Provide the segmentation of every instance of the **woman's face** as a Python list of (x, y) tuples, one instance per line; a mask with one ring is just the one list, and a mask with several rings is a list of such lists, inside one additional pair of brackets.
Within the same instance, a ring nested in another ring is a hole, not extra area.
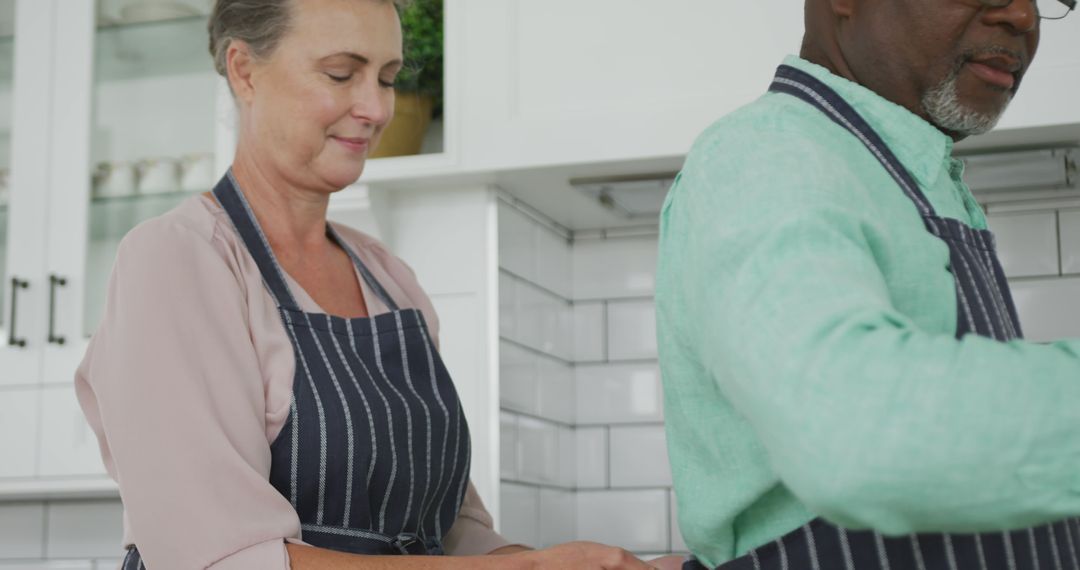
[(369, 150), (375, 146), (394, 113), (394, 80), (401, 67), (402, 41), (399, 19), (392, 3), (375, 0), (292, 0), (290, 28), (269, 57), (252, 63), (249, 91), (241, 98), (242, 134), (257, 152), (259, 161), (296, 186), (335, 191), (355, 182), (362, 172)]

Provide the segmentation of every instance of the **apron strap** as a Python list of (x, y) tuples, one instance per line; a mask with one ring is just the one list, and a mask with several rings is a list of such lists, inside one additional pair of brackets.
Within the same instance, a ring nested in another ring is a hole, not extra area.
[(213, 190), (213, 195), (229, 217), (259, 269), (265, 284), (279, 306), (286, 309), (299, 311), (299, 307), (288, 286), (283, 273), (274, 256), (265, 235), (259, 226), (249, 204), (242, 194), (230, 169)]
[(877, 159), (914, 203), (923, 217), (936, 215), (932, 206), (920, 189), (916, 181), (874, 129), (843, 98), (827, 85), (806, 72), (787, 65), (781, 65), (778, 69), (769, 90), (794, 96), (808, 103), (821, 111), (830, 119), (856, 136)]
[[(299, 311), (299, 306), (287, 284), (282, 270), (276, 260), (266, 238), (230, 169), (213, 190), (214, 197), (226, 212), (258, 266), (267, 287), (280, 307)], [(366, 284), (385, 306), (391, 311), (398, 311), (399, 307), (354, 251), (343, 241), (331, 225), (326, 223), (327, 235), (347, 253)]]

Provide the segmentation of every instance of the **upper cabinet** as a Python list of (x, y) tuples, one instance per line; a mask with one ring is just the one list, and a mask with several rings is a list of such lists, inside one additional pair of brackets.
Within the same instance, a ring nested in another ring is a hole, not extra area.
[[(799, 53), (804, 28), (801, 2), (778, 0), (739, 2), (680, 0), (628, 2), (621, 0), (470, 0), (461, 6), (467, 12), (461, 59), (462, 165), (471, 171), (663, 157), (685, 155), (696, 137), (711, 123), (766, 92), (774, 71), (785, 55)], [(1080, 12), (1062, 20), (1043, 22), (1041, 49), (1000, 128), (1013, 129), (1080, 122)]]
[(462, 6), (468, 13), (462, 58), (464, 91), (462, 101), (464, 162), (472, 170), (685, 155), (696, 136), (712, 121), (765, 93), (776, 66), (786, 54), (798, 52), (802, 33), (802, 10), (789, 0), (764, 0), (740, 3), (691, 0), (628, 2), (621, 0), (471, 0)]

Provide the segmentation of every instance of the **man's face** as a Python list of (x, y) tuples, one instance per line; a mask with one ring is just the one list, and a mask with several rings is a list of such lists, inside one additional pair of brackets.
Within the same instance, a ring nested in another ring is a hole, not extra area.
[(922, 116), (942, 130), (958, 138), (987, 132), (996, 124), (1014, 95), (1037, 50), (1039, 39), (1039, 21), (1034, 0), (1014, 0), (1008, 7), (984, 7), (978, 0), (855, 0), (856, 10), (841, 38), (842, 46), (856, 76), (869, 88)]

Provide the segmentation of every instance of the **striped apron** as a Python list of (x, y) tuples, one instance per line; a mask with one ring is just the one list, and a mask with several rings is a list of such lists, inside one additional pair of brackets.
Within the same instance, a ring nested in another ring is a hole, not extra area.
[[(400, 309), (358, 257), (328, 225), (326, 234), (348, 253), (367, 286), (391, 311), (368, 318), (349, 319), (301, 310), (286, 283), (283, 271), (230, 171), (212, 192), (227, 214), (259, 268), (265, 285), (275, 300), (295, 354), (296, 368), (290, 414), (271, 448), (270, 483), (288, 499), (300, 518), (303, 541), (313, 546), (357, 554), (384, 554), (443, 555), (443, 538), (456, 519), (466, 491), (471, 457), (469, 433), (455, 387), (433, 343), (422, 313), (416, 309)], [(131, 546), (121, 568), (143, 568), (137, 547)]]
[[(898, 570), (997, 570), (1080, 570), (1080, 518), (1022, 530), (979, 534), (920, 534), (903, 537), (886, 537), (871, 531), (847, 531), (818, 518), (788, 534), (718, 567), (723, 570), (785, 570), (789, 569)], [(938, 217), (917, 183), (876, 132), (839, 94), (811, 75), (789, 66), (780, 66), (769, 90), (794, 96), (810, 104), (860, 139), (917, 207), (928, 231), (945, 242), (950, 249), (950, 270), (954, 275), (958, 310), (957, 339), (971, 333), (1004, 342), (1023, 337), (1006, 278), (996, 255), (994, 237), (988, 230), (977, 230), (955, 219)], [(703, 569), (702, 565), (692, 558), (684, 564), (684, 570)]]

